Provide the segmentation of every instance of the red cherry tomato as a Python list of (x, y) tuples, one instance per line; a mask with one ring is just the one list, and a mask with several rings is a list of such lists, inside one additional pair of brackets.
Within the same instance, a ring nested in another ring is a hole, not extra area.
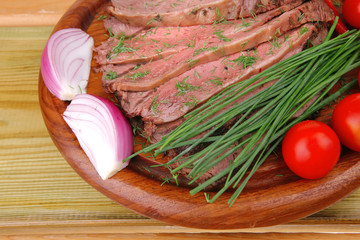
[(355, 151), (360, 152), (360, 93), (356, 93), (358, 94), (353, 94), (348, 96), (339, 102), (335, 108), (333, 112), (332, 119), (332, 126), (335, 131), (339, 137), (342, 144), (351, 149)]
[(345, 1), (342, 8), (343, 16), (347, 23), (348, 23), (352, 26), (358, 29), (360, 29), (360, 0), (345, 0)]
[(287, 165), (294, 173), (303, 178), (310, 179), (318, 179), (330, 172), (337, 162), (340, 156), (341, 151), (341, 147), (339, 139), (334, 131), (327, 125), (321, 122), (311, 120), (307, 120), (294, 125), (286, 134), (283, 141), (282, 148), (283, 157)]

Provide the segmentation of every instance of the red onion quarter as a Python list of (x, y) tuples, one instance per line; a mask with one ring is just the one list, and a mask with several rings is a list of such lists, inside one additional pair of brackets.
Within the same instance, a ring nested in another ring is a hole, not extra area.
[(92, 50), (94, 43), (93, 38), (79, 28), (67, 28), (55, 32), (49, 39), (44, 49), (41, 61), (41, 71), (43, 78), (45, 84), (51, 93), (61, 100), (72, 100), (76, 94), (86, 93), (86, 89), (90, 72), (90, 68), (92, 56)]
[(73, 99), (63, 114), (63, 118), (73, 131), (77, 138), (81, 146), (102, 179), (108, 179), (116, 173), (127, 166), (129, 162), (122, 162), (133, 152), (133, 137), (131, 127), (127, 120), (117, 106), (109, 100), (102, 97), (95, 96), (88, 94), (78, 94)]

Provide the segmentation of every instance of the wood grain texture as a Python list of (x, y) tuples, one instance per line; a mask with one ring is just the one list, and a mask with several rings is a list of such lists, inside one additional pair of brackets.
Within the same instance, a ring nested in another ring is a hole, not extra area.
[(315, 240), (354, 240), (359, 239), (357, 234), (332, 234), (294, 233), (291, 234), (275, 233), (258, 234), (254, 233), (223, 233), (219, 234), (213, 233), (187, 234), (186, 233), (176, 234), (159, 233), (155, 234), (116, 234), (101, 233), (97, 234), (67, 234), (47, 235), (39, 234), (27, 236), (26, 237), (17, 235), (0, 236), (0, 240), (12, 240), (14, 239), (31, 240), (62, 239), (63, 240), (109, 240), (113, 239), (122, 240), (154, 240), (152, 239), (166, 240), (170, 239), (175, 240), (186, 240), (205, 239), (210, 240), (223, 239), (236, 240), (234, 239), (251, 240), (266, 240), (270, 239), (283, 240), (293, 239), (304, 240), (310, 239)]
[[(97, 191), (81, 179), (66, 162), (54, 145), (48, 133), (41, 115), (38, 99), (38, 78), (41, 53), (53, 27), (0, 27), (0, 187), (0, 239), (63, 239), (87, 236), (100, 239), (116, 239), (126, 236), (133, 240), (138, 236), (150, 236), (154, 239), (173, 235), (196, 239), (202, 238), (207, 239), (209, 235), (198, 234), (212, 232), (215, 239), (217, 234), (222, 237), (231, 237), (228, 233), (251, 232), (263, 233), (268, 232), (284, 233), (283, 239), (303, 239), (305, 235), (309, 239), (313, 239), (309, 233), (332, 233), (321, 235), (325, 239), (352, 239), (343, 237), (352, 235), (334, 235), (333, 233), (360, 233), (360, 189), (341, 201), (317, 213), (303, 219), (280, 225), (264, 228), (214, 231), (179, 227), (144, 217), (114, 202)], [(258, 238), (273, 237), (277, 235), (257, 234)], [(289, 234), (287, 238), (285, 233), (300, 232), (305, 234)]]
[[(127, 168), (106, 181), (101, 180), (80, 147), (72, 131), (65, 123), (61, 115), (66, 108), (68, 103), (58, 100), (46, 89), (40, 75), (39, 86), (40, 103), (46, 125), (53, 140), (60, 151), (68, 162), (82, 178), (105, 195), (124, 206), (145, 216), (164, 221), (168, 223), (191, 227), (210, 229), (223, 229), (261, 227), (274, 225), (305, 217), (322, 209), (345, 197), (360, 186), (360, 154), (344, 150), (340, 161), (332, 172), (324, 178), (317, 180), (304, 180), (294, 176), (286, 169), (281, 160), (275, 157), (261, 168), (258, 175), (253, 177), (249, 186), (230, 209), (226, 203), (231, 193), (225, 193), (215, 204), (207, 204), (202, 193), (191, 197), (187, 189), (170, 185), (160, 186), (158, 181), (141, 174), (131, 168)], [(96, 0), (81, 0), (76, 2), (55, 27), (55, 31), (67, 27), (79, 27), (86, 31), (95, 38), (95, 43), (100, 44), (97, 40), (104, 37), (104, 31), (100, 23), (93, 19), (100, 7), (106, 1)], [(97, 95), (106, 96), (100, 85), (99, 76), (91, 74), (88, 92)], [(279, 174), (287, 176), (280, 180), (276, 179)], [(319, 116), (326, 118), (328, 111)], [(140, 158), (140, 164), (144, 161)]]
[(13, 0), (11, 1), (0, 1), (0, 26), (34, 26), (38, 25), (47, 26), (52, 26), (56, 24), (61, 17), (66, 11), (76, 0), (60, 0), (62, 1), (44, 0), (27, 1), (19, 0)]

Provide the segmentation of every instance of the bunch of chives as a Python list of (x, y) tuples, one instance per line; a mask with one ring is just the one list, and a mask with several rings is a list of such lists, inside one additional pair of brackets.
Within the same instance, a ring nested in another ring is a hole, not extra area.
[[(360, 35), (360, 31), (350, 31), (330, 40), (335, 27), (336, 20), (323, 43), (303, 51), (287, 59), (276, 64), (250, 79), (234, 84), (213, 97), (206, 103), (185, 116), (186, 120), (170, 134), (157, 143), (150, 146), (133, 155), (158, 149), (154, 153), (159, 154), (170, 149), (186, 146), (184, 150), (165, 165), (169, 166), (178, 161), (178, 166), (170, 172), (174, 174), (182, 168), (192, 168), (188, 176), (191, 180), (189, 184), (193, 183), (206, 172), (230, 155), (237, 153), (236, 157), (227, 168), (190, 191), (191, 195), (197, 193), (221, 178), (226, 177), (225, 185), (211, 198), (207, 197), (207, 202), (213, 202), (223, 193), (231, 187), (236, 189), (228, 202), (231, 206), (240, 194), (251, 177), (273, 150), (280, 145), (283, 135), (295, 124), (305, 119), (338, 97), (354, 85), (355, 81), (350, 83), (325, 99), (328, 92), (338, 82), (342, 75), (360, 66), (360, 43), (358, 39)], [(259, 86), (274, 81), (271, 86), (240, 102), (236, 101)], [(232, 127), (223, 135), (214, 136), (215, 132), (225, 124), (234, 118), (238, 119)], [(309, 100), (316, 98), (315, 102), (298, 118), (292, 119), (293, 115), (302, 108)], [(187, 154), (201, 143), (206, 143), (205, 148), (191, 155)], [(200, 133), (202, 137), (196, 138)]]

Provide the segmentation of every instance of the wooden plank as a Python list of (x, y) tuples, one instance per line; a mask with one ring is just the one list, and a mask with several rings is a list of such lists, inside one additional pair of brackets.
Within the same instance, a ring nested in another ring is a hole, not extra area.
[(287, 224), (268, 227), (258, 228), (219, 230), (215, 230), (188, 228), (177, 226), (173, 226), (151, 219), (139, 219), (135, 220), (123, 219), (118, 219), (116, 220), (81, 220), (59, 221), (50, 221), (38, 222), (28, 221), (26, 224), (10, 223), (0, 227), (0, 236), (7, 235), (33, 235), (41, 233), (42, 234), (95, 234), (99, 233), (124, 234), (147, 234), (170, 233), (176, 234), (183, 233), (193, 234), (208, 233), (295, 233), (330, 233), (334, 234), (338, 233), (355, 234), (360, 234), (360, 224), (354, 224), (344, 223), (338, 224), (326, 223), (318, 221), (307, 221), (306, 219)]
[[(155, 239), (164, 240), (170, 239), (175, 240), (180, 240), (187, 239), (185, 240), (208, 239), (233, 239), (252, 240), (275, 239), (279, 240), (292, 239), (297, 240), (295, 239), (330, 240), (337, 240), (341, 239), (352, 240), (359, 239), (359, 236), (356, 234), (333, 234), (295, 233), (290, 234), (278, 233), (268, 233), (264, 234), (248, 233), (212, 233), (190, 234), (186, 233), (176, 234), (161, 233), (153, 234), (122, 234), (124, 233), (118, 234), (100, 233), (98, 234), (65, 234), (47, 235), (39, 234), (27, 236), (22, 239), (36, 240), (55, 239), (80, 240), (84, 239), (99, 240), (109, 240), (113, 239), (122, 240), (151, 240)], [(15, 235), (9, 235), (5, 236), (0, 236), (1, 240), (19, 239), (23, 236)]]
[[(359, 239), (357, 234), (344, 234), (340, 236), (337, 234), (320, 234), (306, 233), (300, 234), (296, 233), (289, 234), (275, 233), (259, 234), (253, 233), (249, 234), (245, 233), (226, 233), (218, 234), (214, 233), (192, 234), (183, 233), (181, 234), (115, 234), (101, 233), (99, 234), (78, 234), (74, 235), (70, 234), (48, 235), (42, 235), (37, 234), (35, 235), (27, 236), (26, 239), (38, 240), (53, 239), (57, 239), (80, 240), (85, 239), (98, 240), (96, 239), (107, 240), (115, 239), (122, 240), (151, 240), (155, 239), (164, 240), (170, 239), (175, 240), (181, 240), (185, 239), (189, 240), (202, 239), (233, 239), (252, 240), (275, 239), (279, 240), (290, 239), (301, 239), (324, 240), (337, 240), (341, 239), (352, 240)], [(0, 236), (0, 240), (5, 240), (16, 239), (22, 236), (14, 235)]]
[(0, 26), (28, 26), (43, 25), (52, 26), (56, 24), (56, 23), (67, 9), (72, 5), (75, 0), (64, 0), (60, 1), (46, 0), (37, 0), (29, 1), (15, 0), (10, 1), (0, 1)]

